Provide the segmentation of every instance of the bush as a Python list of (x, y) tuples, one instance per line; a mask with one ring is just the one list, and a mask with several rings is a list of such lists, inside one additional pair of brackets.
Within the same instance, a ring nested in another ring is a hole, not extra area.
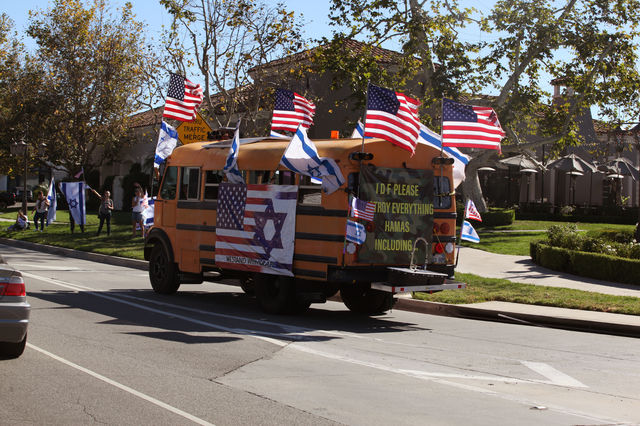
[(532, 242), (530, 248), (534, 263), (547, 268), (570, 273), (581, 276), (610, 281), (634, 284), (638, 284), (637, 278), (640, 274), (640, 259), (627, 259), (616, 256), (598, 253), (591, 253), (563, 248), (550, 246), (541, 242)]

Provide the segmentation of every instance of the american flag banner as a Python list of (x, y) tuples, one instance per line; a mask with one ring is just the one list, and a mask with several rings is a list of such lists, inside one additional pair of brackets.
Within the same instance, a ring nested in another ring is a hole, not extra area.
[(220, 184), (219, 191), (217, 213), (215, 252), (215, 264), (222, 268), (234, 269), (280, 275), (293, 276), (292, 270), (295, 236), (295, 221), (298, 192), (298, 187), (294, 185), (283, 185), (233, 184), (225, 182)]
[(203, 90), (200, 85), (191, 82), (183, 76), (171, 74), (168, 93), (165, 102), (163, 117), (168, 118), (175, 119), (179, 121), (194, 121), (196, 118), (196, 110), (203, 101)]
[(275, 102), (271, 130), (287, 130), (295, 132), (300, 124), (305, 129), (310, 127), (313, 123), (313, 117), (315, 113), (315, 105), (305, 98), (292, 91), (283, 89), (277, 89), (275, 96)]
[(469, 199), (466, 204), (465, 213), (465, 219), (471, 219), (476, 220), (482, 222), (482, 219), (480, 214), (476, 207), (474, 202), (470, 199)]
[(495, 111), (490, 107), (466, 105), (458, 103), (448, 99), (443, 99), (442, 114), (442, 145), (446, 147), (458, 147), (492, 149), (501, 150), (500, 143), (506, 134), (502, 129)]
[(351, 203), (351, 216), (356, 218), (360, 218), (369, 221), (373, 221), (376, 207), (375, 203), (361, 200), (353, 196)]
[(369, 84), (368, 89), (368, 99), (364, 135), (381, 138), (413, 154), (417, 143), (420, 126), (418, 115), (418, 109), (420, 102), (401, 93), (384, 88)]

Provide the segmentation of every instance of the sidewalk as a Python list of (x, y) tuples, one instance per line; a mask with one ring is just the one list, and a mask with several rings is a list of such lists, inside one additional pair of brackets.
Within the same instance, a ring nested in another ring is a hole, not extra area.
[(455, 272), (469, 273), (488, 278), (499, 278), (521, 283), (574, 289), (623, 296), (640, 297), (640, 285), (634, 285), (602, 281), (590, 278), (576, 276), (566, 273), (551, 270), (534, 264), (529, 256), (501, 255), (466, 247), (460, 248), (459, 262)]
[[(627, 315), (501, 302), (490, 302), (462, 305), (454, 305), (411, 299), (410, 293), (399, 297), (394, 309), (428, 314), (520, 324), (640, 338), (640, 316)], [(640, 288), (636, 289), (623, 284), (605, 282), (559, 273), (537, 266), (526, 256), (499, 255), (475, 249), (462, 247), (460, 255), (460, 262), (457, 270), (491, 278), (502, 278), (516, 282), (572, 288), (588, 291), (640, 297)], [(0, 245), (6, 245), (121, 266), (144, 270), (148, 269), (146, 261), (104, 255), (4, 238), (0, 238)]]

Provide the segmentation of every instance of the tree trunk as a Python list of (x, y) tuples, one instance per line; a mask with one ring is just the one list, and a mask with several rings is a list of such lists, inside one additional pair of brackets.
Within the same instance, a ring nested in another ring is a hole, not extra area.
[(463, 182), (463, 191), (466, 198), (472, 200), (480, 213), (487, 211), (487, 206), (483, 196), (477, 171), (479, 164), (473, 164), (473, 161), (470, 161), (465, 170), (466, 174), (465, 180)]

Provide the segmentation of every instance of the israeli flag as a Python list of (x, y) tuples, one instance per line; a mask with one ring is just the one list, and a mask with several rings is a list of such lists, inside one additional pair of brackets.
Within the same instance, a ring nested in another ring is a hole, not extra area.
[(154, 206), (156, 197), (152, 197), (154, 198), (148, 199), (147, 207), (143, 210), (142, 215), (143, 219), (143, 223), (145, 227), (149, 227), (153, 226), (154, 222)]
[(316, 147), (308, 137), (306, 131), (303, 127), (299, 126), (295, 134), (291, 140), (280, 162), (280, 164), (297, 173), (315, 178), (322, 178), (322, 188), (328, 194), (332, 193), (344, 184), (345, 180), (340, 169), (333, 159), (319, 157)]
[(86, 223), (85, 193), (86, 184), (83, 182), (63, 182), (60, 184), (61, 190), (65, 197), (69, 206), (69, 210), (76, 224), (83, 225)]
[(177, 144), (178, 138), (177, 130), (170, 125), (163, 121), (162, 120), (161, 128), (159, 132), (159, 136), (156, 149), (154, 161), (154, 167), (157, 168), (162, 164), (175, 148)]
[(479, 243), (480, 240), (478, 234), (469, 222), (465, 220), (462, 225), (461, 234), (461, 240), (470, 241), (470, 242)]
[(236, 127), (227, 158), (223, 170), (225, 172), (228, 182), (235, 184), (243, 184), (245, 183), (241, 173), (238, 168), (237, 163), (237, 159), (239, 151), (240, 142), (239, 133), (240, 123), (240, 119), (237, 123)]
[(347, 220), (346, 236), (346, 240), (358, 244), (363, 244), (366, 239), (366, 231), (364, 225), (361, 224), (355, 221)]
[(47, 225), (56, 220), (56, 216), (57, 202), (55, 187), (54, 177), (52, 176), (48, 191), (47, 198), (49, 205), (47, 215)]
[(351, 138), (357, 139), (361, 139), (364, 137), (365, 139), (369, 139), (372, 137), (366, 136), (365, 138), (364, 133), (364, 126), (362, 123), (360, 119), (359, 119), (355, 128), (352, 133)]
[(275, 138), (290, 139), (289, 137), (283, 134), (276, 132), (272, 130), (270, 132), (270, 137)]
[[(444, 147), (443, 151), (446, 156), (454, 159), (453, 170), (454, 190), (465, 178), (465, 168), (469, 161), (469, 157), (462, 153), (457, 149), (453, 147)], [(425, 126), (426, 125), (421, 124), (419, 133), (418, 142), (427, 145), (434, 147), (439, 150), (442, 150), (441, 136)]]

